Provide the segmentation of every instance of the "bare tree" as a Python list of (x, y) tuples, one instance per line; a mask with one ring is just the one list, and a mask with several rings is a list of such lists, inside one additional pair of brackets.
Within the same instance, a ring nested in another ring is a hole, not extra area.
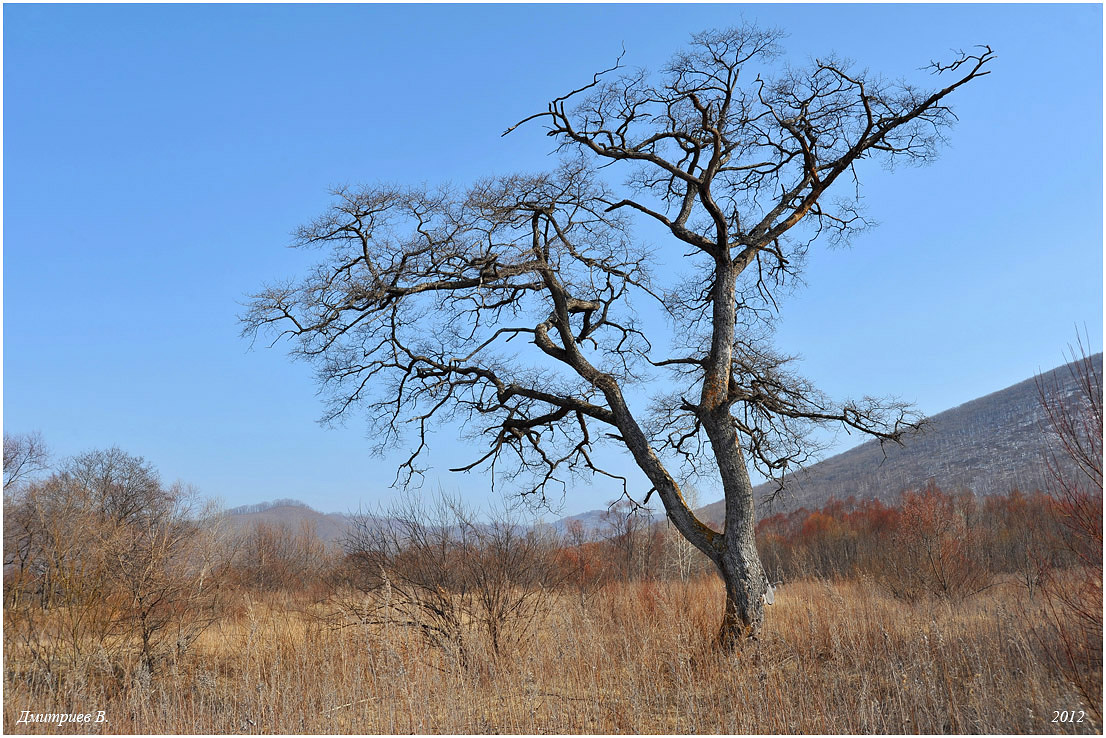
[(48, 469), (49, 451), (40, 433), (33, 432), (24, 434), (4, 434), (3, 457), (3, 487), (5, 491), (30, 477)]
[[(552, 174), (498, 176), (461, 191), (382, 186), (336, 190), (337, 201), (326, 214), (297, 231), (296, 244), (330, 251), (301, 282), (273, 285), (253, 295), (244, 320), (246, 336), (261, 330), (289, 339), (292, 355), (315, 365), (334, 420), (354, 408), (365, 410), (382, 449), (400, 441), (404, 428), (413, 428), (412, 450), (396, 479), (403, 484), (419, 473), (430, 423), (454, 420), (490, 445), (462, 470), (484, 467), (517, 483), (523, 493), (543, 494), (575, 472), (616, 476), (594, 452), (599, 443), (613, 442), (630, 452), (673, 525), (715, 564), (726, 586), (726, 606), (719, 641), (728, 646), (761, 628), (765, 579), (755, 546), (752, 486), (747, 464), (776, 477), (819, 451), (807, 439), (811, 427), (838, 424), (895, 443), (922, 421), (901, 402), (872, 399), (832, 403), (768, 345), (779, 296), (794, 284), (809, 245), (822, 235), (841, 242), (866, 225), (859, 208), (859, 163), (876, 157), (886, 164), (929, 162), (954, 118), (944, 99), (984, 71), (994, 54), (986, 47), (929, 69), (955, 79), (935, 91), (884, 80), (834, 57), (774, 70), (781, 32), (747, 26), (697, 34), (657, 77), (616, 64), (518, 124), (541, 120), (567, 157)], [(693, 515), (670, 468), (674, 464), (717, 476), (726, 496), (725, 531), (715, 531)], [(659, 225), (685, 253), (686, 275), (661, 283), (649, 250), (628, 230), (634, 216)], [(628, 170), (624, 191), (619, 194), (597, 179), (611, 165)], [(668, 315), (670, 332), (654, 317), (647, 337), (636, 311), (644, 306)], [(645, 401), (642, 395), (658, 387), (677, 387)]]
[(628, 581), (655, 574), (652, 570), (650, 556), (653, 540), (653, 511), (643, 507), (626, 498), (622, 498), (610, 504), (601, 517), (605, 529), (602, 535), (612, 558), (617, 564), (623, 580)]
[(213, 574), (220, 557), (218, 517), (215, 504), (202, 502), (194, 489), (176, 484), (165, 490), (162, 504), (152, 505), (130, 520), (106, 519), (119, 530), (109, 551), (111, 561), (110, 582), (115, 590), (125, 596), (120, 622), (122, 629), (138, 637), (140, 662), (152, 672), (158, 660), (182, 654), (215, 618), (219, 594)]
[(109, 449), (92, 451), (74, 457), (62, 465), (61, 474), (89, 492), (90, 496), (89, 502), (103, 515), (120, 524), (137, 523), (142, 517), (159, 516), (175, 504), (174, 490), (163, 488), (155, 469), (142, 458), (131, 455), (114, 446)]
[(87, 453), (64, 463), (63, 470), (42, 481), (20, 486), (5, 498), (5, 598), (6, 638), (17, 643), (49, 670), (62, 659), (86, 656), (96, 651), (119, 655), (133, 651), (148, 670), (159, 659), (185, 650), (213, 618), (217, 592), (212, 574), (218, 531), (212, 506), (199, 504), (195, 492), (178, 484), (164, 489), (155, 470), (143, 460), (113, 449)]
[[(698, 550), (670, 523), (664, 527), (663, 540), (664, 564), (670, 576), (686, 581), (690, 579), (693, 572), (697, 570), (697, 564), (703, 563), (709, 565)], [(691, 510), (695, 510), (700, 504), (699, 490), (692, 483), (683, 483), (682, 488), (683, 496)]]

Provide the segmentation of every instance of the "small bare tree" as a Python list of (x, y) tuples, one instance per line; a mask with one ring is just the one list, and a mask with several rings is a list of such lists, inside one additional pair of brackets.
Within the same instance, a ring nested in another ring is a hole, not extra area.
[(193, 489), (177, 484), (167, 489), (162, 503), (143, 510), (128, 521), (114, 523), (117, 529), (114, 545), (108, 551), (111, 563), (109, 580), (113, 590), (125, 596), (120, 618), (121, 630), (139, 638), (139, 655), (143, 666), (152, 671), (159, 660), (183, 653), (215, 618), (218, 595), (214, 570), (220, 561), (218, 516), (214, 504), (202, 502)]
[[(575, 472), (620, 478), (598, 460), (596, 445), (612, 441), (630, 453), (676, 529), (714, 563), (725, 585), (726, 604), (718, 642), (728, 645), (759, 632), (765, 579), (754, 541), (754, 506), (748, 464), (777, 477), (818, 451), (807, 439), (810, 427), (835, 424), (895, 443), (920, 426), (920, 418), (901, 402), (871, 399), (834, 403), (789, 369), (790, 360), (768, 346), (778, 297), (795, 282), (809, 245), (821, 236), (841, 242), (866, 224), (859, 209), (859, 174), (867, 159), (922, 164), (932, 159), (952, 118), (947, 96), (983, 74), (994, 55), (986, 46), (929, 69), (954, 79), (933, 91), (882, 79), (833, 56), (802, 65), (775, 67), (782, 32), (746, 26), (697, 34), (657, 77), (616, 64), (522, 122), (541, 121), (568, 158), (550, 174), (504, 176), (482, 181), (466, 191), (382, 186), (337, 190), (335, 206), (297, 232), (296, 244), (329, 251), (303, 281), (270, 286), (254, 295), (243, 319), (247, 336), (265, 329), (290, 340), (294, 356), (313, 363), (331, 403), (325, 419), (333, 420), (356, 408), (365, 410), (383, 449), (400, 441), (405, 428), (415, 429), (411, 454), (401, 466), (400, 483), (419, 473), (431, 423), (454, 420), (489, 444), (463, 471), (483, 467), (517, 481), (522, 492), (541, 494)], [(711, 529), (691, 511), (671, 466), (716, 476), (725, 494), (724, 532)], [(632, 216), (660, 226), (671, 240), (666, 281), (657, 279), (650, 251), (629, 232)], [(627, 186), (616, 192), (597, 178), (601, 169), (623, 167)], [(636, 310), (645, 304), (669, 317), (648, 321), (649, 336)], [(662, 387), (648, 403), (641, 396)]]
[(621, 498), (610, 505), (602, 515), (604, 526), (602, 535), (612, 558), (620, 571), (623, 580), (628, 581), (652, 574), (649, 560), (652, 546), (653, 512), (626, 498)]
[(49, 468), (49, 451), (40, 433), (33, 432), (24, 434), (4, 434), (3, 457), (3, 487), (5, 491), (25, 480)]
[[(698, 571), (697, 564), (708, 561), (670, 522), (664, 527), (663, 544), (664, 565), (669, 575), (685, 581), (691, 578), (692, 573)], [(697, 488), (688, 482), (682, 485), (683, 495), (690, 509), (695, 510), (700, 504), (700, 496)]]

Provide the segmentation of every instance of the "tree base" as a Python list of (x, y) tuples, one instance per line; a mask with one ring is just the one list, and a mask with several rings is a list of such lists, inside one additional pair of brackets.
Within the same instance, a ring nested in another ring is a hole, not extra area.
[(712, 643), (712, 649), (716, 651), (729, 652), (739, 651), (746, 643), (758, 641), (758, 629), (751, 624), (745, 623), (728, 613), (721, 626)]

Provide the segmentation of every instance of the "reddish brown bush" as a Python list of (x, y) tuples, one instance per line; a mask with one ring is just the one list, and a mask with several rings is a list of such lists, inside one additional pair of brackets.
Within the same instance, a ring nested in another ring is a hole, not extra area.
[(909, 599), (916, 599), (923, 596), (937, 596), (948, 599), (962, 599), (989, 587), (994, 577), (984, 561), (981, 529), (974, 496), (969, 493), (949, 496), (931, 484), (921, 492), (903, 493), (900, 523), (892, 536), (893, 546), (883, 558), (884, 566), (880, 568), (879, 579), (896, 595)]

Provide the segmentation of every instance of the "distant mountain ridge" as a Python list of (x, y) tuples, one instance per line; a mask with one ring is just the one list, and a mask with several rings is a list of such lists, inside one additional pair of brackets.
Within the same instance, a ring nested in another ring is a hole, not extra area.
[(350, 520), (349, 516), (336, 513), (325, 514), (315, 510), (301, 501), (289, 499), (283, 499), (274, 501), (241, 506), (226, 511), (226, 518), (235, 532), (245, 532), (258, 523), (274, 526), (286, 526), (293, 534), (305, 525), (313, 527), (320, 540), (330, 545), (338, 546), (346, 534)]
[[(355, 516), (341, 513), (321, 513), (300, 500), (286, 498), (277, 500), (239, 506), (225, 511), (226, 519), (232, 531), (243, 534), (258, 524), (287, 528), (290, 533), (295, 533), (305, 525), (314, 528), (318, 536), (323, 542), (336, 547), (341, 545)], [(583, 513), (560, 518), (551, 522), (539, 521), (533, 524), (546, 526), (559, 536), (567, 535), (573, 522), (579, 522), (584, 532), (592, 535), (607, 528), (606, 518), (609, 513), (605, 510), (594, 510)], [(387, 518), (370, 515), (382, 524), (386, 524)], [(654, 523), (664, 519), (656, 512), (653, 516)]]
[[(981, 496), (1004, 494), (1016, 488), (1028, 491), (1047, 488), (1045, 417), (1035, 377), (931, 416), (925, 432), (906, 440), (903, 447), (871, 441), (819, 462), (788, 478), (786, 488), (773, 502), (765, 501), (776, 488), (773, 482), (755, 487), (759, 517), (805, 507), (813, 509), (823, 506), (831, 497), (881, 500), (892, 503), (904, 490), (921, 488), (931, 479), (944, 490), (970, 490)], [(1070, 363), (1042, 374), (1048, 386), (1056, 386), (1070, 398), (1077, 390)], [(703, 507), (697, 512), (704, 521), (719, 526), (723, 520), (724, 500)], [(1101, 379), (1103, 355), (1099, 353), (1089, 358)]]

